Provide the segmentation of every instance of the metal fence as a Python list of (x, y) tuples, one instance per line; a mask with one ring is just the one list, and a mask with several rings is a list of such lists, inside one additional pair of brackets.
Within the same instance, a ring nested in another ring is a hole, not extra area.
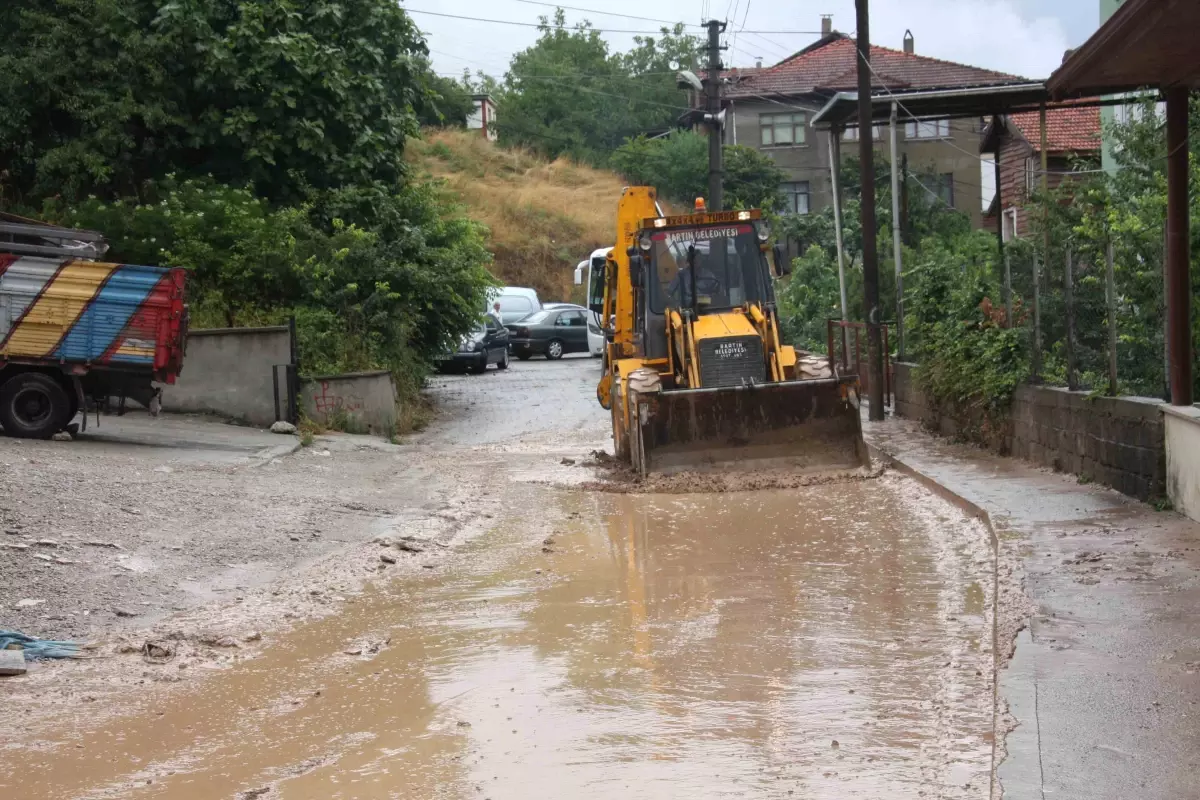
[(1009, 321), (1030, 331), (1031, 378), (1047, 384), (1106, 393), (1160, 397), (1169, 397), (1165, 331), (1166, 316), (1163, 274), (1163, 243), (1143, 234), (1090, 238), (1079, 236), (1049, 244), (1022, 242), (1006, 246), (1003, 283)]

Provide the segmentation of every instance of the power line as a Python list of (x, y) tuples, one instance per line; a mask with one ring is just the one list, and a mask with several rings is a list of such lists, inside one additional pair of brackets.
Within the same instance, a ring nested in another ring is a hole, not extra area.
[(604, 11), (563, 5), (555, 3), (540, 2), (540, 0), (515, 0), (513, 1), (531, 5), (558, 8), (584, 13), (597, 14), (649, 22), (659, 23), (673, 26), (678, 24), (693, 28), (703, 28), (703, 26), (675, 21), (624, 14), (608, 11)]
[[(542, 22), (534, 23), (519, 21), (483, 18), (410, 8), (405, 6), (404, 9), (407, 13), (420, 14), (460, 20), (533, 28), (538, 29), (548, 26)], [(659, 35), (660, 31), (622, 29), (588, 28), (599, 33), (611, 33), (653, 35)], [(774, 35), (816, 35), (820, 32), (812, 31), (798, 31), (750, 31), (746, 33), (770, 33)]]

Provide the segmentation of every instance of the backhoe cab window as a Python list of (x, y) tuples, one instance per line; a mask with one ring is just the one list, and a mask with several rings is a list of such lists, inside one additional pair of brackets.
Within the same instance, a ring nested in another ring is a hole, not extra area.
[[(651, 265), (655, 279), (648, 281), (651, 295), (651, 308), (657, 314), (668, 308), (680, 309), (697, 307), (700, 311), (726, 309), (765, 299), (759, 242), (751, 225), (725, 225), (700, 228), (657, 232), (652, 234)], [(693, 277), (696, 299), (693, 304)]]

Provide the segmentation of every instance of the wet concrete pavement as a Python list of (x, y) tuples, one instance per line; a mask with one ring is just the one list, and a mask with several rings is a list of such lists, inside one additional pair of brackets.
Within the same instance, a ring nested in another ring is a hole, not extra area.
[(906, 478), (891, 477), (856, 484), (717, 496), (591, 495), (534, 487), (538, 514), (558, 517), (547, 551), (530, 547), (521, 515), (502, 521), (447, 574), (390, 582), (331, 618), (301, 627), (266, 652), (188, 693), (152, 700), (142, 712), (89, 732), (63, 730), (42, 748), (6, 758), (6, 773), (55, 797), (228, 797), (263, 787), (265, 796), (288, 798), (434, 798), (987, 797), (993, 755), (991, 569), (986, 532), (954, 507), (931, 498)]
[[(142, 674), (144, 686), (115, 713), (77, 714), (31, 739), (15, 737), (0, 752), (0, 794), (53, 797), (478, 798), (987, 797), (998, 747), (994, 703), (994, 574), (987, 530), (904, 476), (776, 491), (667, 496), (596, 493), (570, 487), (592, 470), (559, 463), (606, 444), (607, 420), (591, 398), (598, 365), (581, 360), (516, 364), (507, 373), (439, 378), (434, 385), (445, 415), (412, 445), (457, 485), (488, 499), (485, 530), (441, 561), (417, 555), (410, 570), (334, 600), (341, 610), (267, 635), (267, 646), (214, 663), (127, 664)], [(209, 672), (207, 679), (174, 684), (181, 667)], [(391, 533), (405, 533), (407, 523), (398, 517)]]
[[(468, 538), (439, 540), (420, 555), (382, 550), (409, 559), (359, 592), (326, 592), (330, 613), (265, 633), (264, 646), (230, 651), (218, 661), (121, 662), (141, 674), (141, 686), (117, 708), (79, 701), (74, 714), (32, 736), (15, 730), (0, 748), (0, 796), (75, 798), (693, 798), (992, 798), (997, 769), (1007, 797), (1190, 798), (1197, 792), (1195, 704), (1200, 658), (1192, 615), (1198, 589), (1196, 527), (1091, 487), (937, 442), (897, 422), (869, 428), (870, 439), (990, 516), (993, 531), (906, 474), (783, 490), (687, 495), (620, 494), (586, 491), (576, 485), (594, 474), (577, 463), (607, 442), (607, 419), (593, 399), (595, 360), (516, 363), (505, 373), (437, 378), (432, 388), (444, 413), (429, 431), (387, 454), (397, 475), (368, 472), (373, 493), (399, 492), (418, 473), (433, 514), (472, 521)], [(1007, 641), (1023, 617), (1021, 577), (1037, 605), (1033, 621), (1005, 669)], [(371, 522), (392, 537), (413, 533), (415, 521), (402, 513)], [(342, 453), (307, 456), (315, 463), (350, 456), (360, 446), (347, 441)]]
[(1173, 512), (1160, 512), (1105, 488), (1080, 484), (1074, 479), (929, 437), (904, 420), (893, 420), (867, 427), (868, 440), (990, 515), (1002, 548), (1015, 555), (1033, 609), (1028, 628), (1019, 634), (1014, 659), (1001, 674), (1000, 692), (1019, 725), (1007, 738), (1008, 756), (998, 770), (1005, 798), (1200, 798), (1200, 595), (1200, 526)]

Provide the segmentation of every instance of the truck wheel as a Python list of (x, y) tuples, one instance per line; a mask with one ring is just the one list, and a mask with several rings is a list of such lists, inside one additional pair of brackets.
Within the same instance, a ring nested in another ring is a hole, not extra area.
[(18, 375), (10, 379), (0, 387), (0, 424), (8, 435), (21, 438), (48, 439), (63, 428), (68, 419), (70, 402), (66, 392), (60, 384), (52, 378), (42, 373), (31, 372)]

